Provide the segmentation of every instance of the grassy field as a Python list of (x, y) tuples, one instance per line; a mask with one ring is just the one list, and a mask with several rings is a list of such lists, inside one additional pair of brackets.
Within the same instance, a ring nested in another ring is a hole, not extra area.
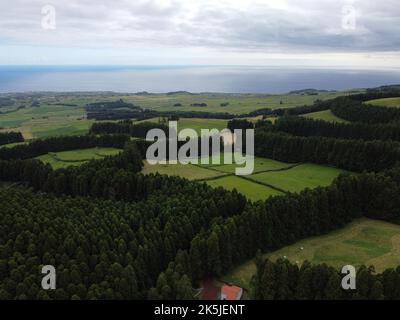
[(335, 168), (312, 164), (303, 164), (287, 170), (259, 173), (251, 176), (252, 180), (270, 185), (291, 192), (299, 192), (306, 188), (315, 188), (319, 186), (327, 186), (331, 184), (336, 177), (345, 171)]
[(379, 106), (394, 107), (399, 108), (400, 106), (400, 97), (396, 97), (398, 98), (388, 98), (372, 100), (368, 101), (367, 104)]
[(218, 187), (223, 187), (224, 189), (231, 190), (235, 189), (244, 195), (249, 199), (255, 201), (269, 198), (269, 197), (283, 194), (282, 192), (266, 186), (257, 184), (255, 183), (239, 177), (231, 175), (229, 176), (207, 181), (207, 184), (215, 188)]
[[(211, 129), (216, 129), (220, 131), (227, 128), (228, 121), (220, 119), (210, 119), (190, 118), (180, 118), (178, 121), (178, 131), (185, 129), (191, 129), (195, 130), (198, 136), (201, 136), (201, 130), (204, 129), (213, 130)], [(135, 123), (148, 122), (159, 123), (163, 119), (159, 118), (152, 118), (145, 120), (138, 121)]]
[(0, 146), (0, 148), (11, 148), (15, 146), (26, 144), (29, 142), (24, 141), (26, 142), (20, 142), (12, 143)]
[(322, 120), (330, 122), (347, 123), (349, 123), (349, 121), (342, 119), (333, 114), (331, 110), (326, 110), (322, 111), (312, 113), (309, 113), (302, 116), (304, 117), (317, 120)]
[(4, 129), (12, 129), (15, 131), (21, 131), (25, 139), (40, 138), (61, 135), (77, 135), (87, 133), (93, 121), (86, 120), (84, 107), (61, 106), (49, 105), (42, 105), (39, 107), (28, 107), (9, 113), (0, 115), (0, 127)]
[(195, 130), (200, 137), (201, 134), (201, 129), (216, 129), (220, 131), (227, 128), (227, 120), (212, 119), (182, 118), (178, 121), (178, 130), (187, 129), (187, 128)]
[[(144, 108), (162, 111), (189, 111), (212, 112), (225, 112), (235, 114), (241, 114), (264, 108), (289, 108), (301, 105), (311, 105), (317, 99), (323, 100), (346, 94), (347, 93), (321, 93), (315, 96), (309, 95), (288, 94), (284, 95), (230, 94), (191, 94), (187, 93), (179, 94), (133, 95), (124, 96), (111, 94), (91, 94), (54, 96), (50, 94), (39, 98), (40, 107), (31, 107), (31, 103), (38, 98), (30, 98), (28, 94), (25, 99), (20, 99), (16, 105), (2, 107), (0, 118), (0, 129), (13, 129), (22, 132), (25, 139), (40, 138), (61, 135), (78, 135), (87, 133), (93, 121), (86, 120), (85, 104), (102, 101), (114, 101), (121, 98), (127, 102), (131, 102)], [(201, 128), (208, 129), (224, 129), (228, 121), (212, 119), (181, 119), (181, 128), (194, 128), (198, 133)], [(206, 103), (208, 107), (196, 107), (190, 105), (197, 103)], [(182, 107), (174, 107), (178, 103), (182, 104)], [(227, 103), (227, 106), (220, 106)], [(25, 106), (18, 109), (21, 105)]]
[(235, 176), (235, 169), (244, 165), (232, 164), (212, 164), (212, 158), (210, 157), (210, 164), (186, 165), (179, 164), (175, 165), (150, 165), (146, 163), (143, 172), (145, 174), (159, 172), (160, 174), (175, 175), (183, 177), (192, 180), (204, 181), (212, 187), (223, 187), (229, 190), (235, 189), (253, 201), (264, 200), (271, 196), (282, 195), (286, 192), (299, 192), (304, 189), (330, 185), (335, 178), (344, 171), (334, 168), (311, 164), (291, 164), (264, 158), (256, 157), (254, 161), (255, 165), (254, 173), (249, 176)]
[[(293, 164), (286, 163), (270, 159), (265, 158), (255, 157), (254, 162), (254, 173), (277, 170), (285, 169), (289, 168), (293, 166)], [(234, 163), (235, 164), (228, 164), (214, 165), (210, 164), (209, 167), (214, 169), (220, 171), (228, 173), (235, 173), (235, 169), (239, 167), (243, 167), (245, 165), (238, 165)]]
[(122, 150), (111, 148), (92, 148), (88, 149), (84, 149), (68, 151), (61, 152), (55, 153), (49, 153), (36, 158), (40, 160), (45, 163), (48, 163), (55, 169), (65, 168), (71, 166), (78, 166), (83, 164), (93, 159), (101, 159), (106, 156), (110, 156), (118, 154)]
[[(360, 219), (352, 223), (344, 228), (324, 236), (317, 237), (306, 239), (295, 244), (265, 255), (265, 258), (269, 258), (274, 261), (280, 258), (287, 257), (291, 262), (300, 264), (304, 261), (307, 260), (315, 264), (325, 263), (334, 267), (340, 268), (348, 264), (358, 267), (363, 264), (368, 266), (373, 265), (378, 273), (387, 268), (396, 267), (400, 264), (400, 226), (385, 222), (366, 219)], [(256, 268), (253, 261), (249, 261), (235, 269), (230, 273), (223, 277), (222, 280), (236, 284), (249, 289), (251, 277), (256, 273)]]
[[(173, 94), (141, 95), (121, 96), (124, 101), (133, 103), (144, 108), (162, 111), (193, 111), (216, 112), (226, 112), (236, 114), (241, 114), (264, 108), (269, 108), (273, 109), (280, 108), (289, 108), (301, 105), (309, 105), (314, 103), (317, 99), (323, 100), (330, 99), (347, 93), (338, 92), (336, 93), (321, 93), (317, 96), (307, 95), (286, 94), (282, 95), (252, 94), (191, 94), (187, 93)], [(86, 99), (72, 100), (75, 103), (89, 102), (95, 98)], [(196, 103), (206, 103), (207, 107), (202, 107), (190, 106)], [(102, 101), (109, 100), (115, 100), (115, 97), (101, 99)], [(173, 106), (176, 104), (181, 104), (181, 107)], [(226, 106), (220, 106), (225, 103), (230, 103)]]
[(164, 164), (151, 165), (144, 161), (144, 167), (142, 173), (145, 174), (158, 173), (171, 176), (179, 176), (191, 180), (200, 180), (213, 178), (221, 176), (226, 175), (226, 174), (215, 171), (210, 170), (190, 164), (187, 165), (179, 164), (174, 165)]

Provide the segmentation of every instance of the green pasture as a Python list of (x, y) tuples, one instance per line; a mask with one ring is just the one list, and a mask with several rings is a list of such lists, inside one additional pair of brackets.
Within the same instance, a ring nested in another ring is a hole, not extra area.
[(71, 166), (78, 166), (83, 164), (93, 159), (101, 159), (107, 156), (117, 155), (121, 150), (113, 148), (91, 148), (89, 149), (83, 149), (52, 153), (48, 153), (48, 154), (37, 157), (41, 161), (49, 164), (55, 169), (65, 168)]
[[(264, 258), (268, 258), (274, 261), (280, 258), (286, 258), (291, 262), (301, 265), (303, 261), (307, 260), (314, 264), (318, 264), (325, 263), (339, 269), (346, 265), (350, 264), (356, 267), (363, 265), (373, 265), (378, 273), (388, 268), (396, 268), (400, 263), (400, 226), (381, 221), (372, 220), (363, 218), (353, 222), (344, 228), (322, 236), (305, 239), (294, 244), (264, 255)], [(256, 269), (253, 259), (236, 268), (222, 278), (222, 280), (239, 285), (245, 288), (249, 289), (252, 276), (256, 273)]]

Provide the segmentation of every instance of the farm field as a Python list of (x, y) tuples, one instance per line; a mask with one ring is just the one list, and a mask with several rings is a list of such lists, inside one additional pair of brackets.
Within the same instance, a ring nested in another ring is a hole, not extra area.
[(237, 176), (232, 175), (230, 176), (222, 177), (217, 179), (209, 180), (206, 183), (215, 188), (219, 187), (223, 187), (224, 189), (231, 190), (235, 189), (244, 195), (249, 199), (254, 201), (266, 199), (272, 196), (283, 195), (283, 193), (267, 186), (261, 185), (255, 183)]
[(145, 166), (143, 170), (144, 174), (159, 172), (160, 174), (177, 175), (191, 180), (204, 181), (212, 187), (223, 187), (229, 190), (235, 189), (253, 201), (264, 200), (271, 196), (282, 195), (286, 192), (299, 192), (306, 188), (314, 188), (320, 186), (329, 186), (335, 178), (345, 171), (329, 167), (311, 164), (291, 164), (264, 158), (255, 157), (255, 169), (253, 174), (249, 176), (235, 176), (235, 168), (244, 166), (235, 164), (211, 164), (212, 158), (210, 158), (210, 164), (186, 165), (179, 164), (177, 165), (150, 165), (145, 162)]
[[(262, 172), (266, 171), (270, 171), (286, 169), (290, 168), (291, 167), (295, 165), (278, 161), (270, 159), (258, 157), (255, 157), (254, 162), (254, 173)], [(244, 165), (238, 165), (234, 163), (235, 164), (228, 164), (214, 165), (210, 164), (209, 167), (222, 172), (231, 173), (235, 173), (235, 169), (239, 167), (244, 167)]]
[(226, 174), (215, 171), (210, 170), (190, 164), (186, 165), (180, 164), (173, 165), (165, 164), (150, 165), (147, 161), (144, 161), (144, 167), (142, 173), (145, 174), (158, 173), (167, 175), (172, 176), (179, 176), (191, 180), (201, 180), (213, 178), (221, 176)]
[(86, 134), (93, 121), (86, 120), (85, 115), (85, 110), (80, 107), (64, 106), (46, 105), (42, 105), (39, 107), (28, 107), (5, 114), (0, 114), (0, 127), (4, 129), (11, 129), (14, 131), (21, 131), (25, 139), (40, 138), (61, 135), (75, 135)]
[(26, 142), (19, 142), (13, 143), (2, 145), (1, 144), (0, 148), (12, 148), (19, 145), (27, 144), (29, 142), (24, 141)]
[[(286, 94), (282, 95), (252, 94), (192, 94), (188, 93), (174, 94), (123, 95), (115, 94), (96, 94), (61, 96), (47, 96), (39, 99), (40, 107), (32, 107), (33, 97), (18, 101), (19, 107), (15, 106), (3, 107), (0, 116), (0, 128), (9, 130), (20, 131), (26, 139), (41, 138), (60, 135), (79, 135), (87, 133), (93, 121), (86, 119), (85, 105), (92, 102), (107, 101), (114, 101), (121, 98), (126, 102), (131, 102), (144, 108), (162, 111), (180, 111), (225, 112), (235, 114), (241, 114), (264, 108), (289, 108), (301, 105), (310, 105), (317, 99), (323, 100), (346, 94), (345, 92), (323, 93), (315, 95)], [(199, 133), (201, 128), (208, 129), (216, 128), (220, 130), (226, 127), (227, 121), (215, 119), (180, 119), (181, 128), (192, 128)], [(190, 106), (196, 103), (206, 103), (207, 107)], [(183, 107), (174, 107), (176, 103), (181, 103)], [(146, 121), (159, 121), (157, 118)], [(226, 106), (220, 106), (225, 103), (230, 103)]]
[[(222, 112), (237, 114), (248, 113), (255, 110), (265, 108), (275, 109), (278, 108), (290, 108), (295, 106), (313, 104), (316, 99), (322, 100), (331, 99), (341, 95), (345, 95), (345, 92), (322, 92), (317, 95), (286, 94), (280, 95), (256, 94), (216, 94), (212, 93), (196, 94), (185, 93), (167, 94), (153, 94), (120, 96), (125, 102), (130, 102), (143, 108), (151, 109), (161, 111), (185, 111)], [(90, 102), (89, 99), (80, 99), (80, 101), (72, 100), (75, 103)], [(197, 103), (204, 103), (208, 105), (204, 107), (190, 106)], [(111, 98), (102, 98), (101, 101), (114, 100), (117, 98), (113, 97)], [(229, 103), (226, 107), (220, 105)], [(173, 106), (180, 103), (183, 106)]]
[(299, 192), (306, 188), (315, 188), (319, 186), (329, 186), (337, 176), (343, 173), (346, 173), (346, 171), (335, 168), (313, 164), (302, 164), (287, 170), (277, 171), (260, 173), (252, 175), (251, 179), (258, 182), (267, 184), (291, 192)]
[[(178, 121), (178, 130), (188, 129), (192, 129), (196, 131), (197, 135), (200, 136), (201, 134), (201, 129), (210, 129), (208, 130), (216, 129), (220, 131), (227, 128), (228, 120), (218, 119), (211, 119), (191, 118), (180, 118)], [(162, 119), (158, 117), (156, 118), (152, 118), (150, 119), (137, 121), (136, 123), (146, 122), (159, 123)]]
[[(307, 260), (314, 264), (320, 264), (325, 263), (336, 268), (340, 268), (348, 264), (358, 267), (362, 265), (374, 265), (376, 272), (381, 272), (385, 269), (400, 266), (400, 226), (385, 222), (363, 218), (353, 222), (344, 228), (330, 233), (327, 235), (305, 239), (292, 245), (271, 253), (265, 254), (263, 258), (268, 258), (273, 261), (285, 257), (293, 263), (301, 264), (303, 261)], [(223, 277), (223, 281), (230, 282), (243, 287), (249, 289), (251, 279), (257, 270), (253, 261), (248, 261)]]
[(400, 108), (400, 97), (395, 97), (397, 98), (388, 98), (372, 100), (368, 101), (367, 104), (379, 106), (392, 107)]
[(121, 150), (113, 148), (91, 148), (89, 149), (84, 149), (68, 151), (53, 153), (49, 153), (45, 155), (40, 156), (36, 158), (40, 160), (45, 163), (49, 164), (55, 169), (65, 168), (71, 166), (78, 166), (83, 164), (93, 159), (101, 159), (107, 156), (112, 156), (118, 154)]
[(301, 116), (312, 119), (317, 120), (323, 120), (329, 122), (345, 123), (349, 123), (349, 121), (342, 119), (333, 114), (331, 110), (326, 110), (322, 111), (312, 113), (309, 113)]
[(201, 129), (216, 129), (220, 131), (227, 128), (227, 120), (213, 119), (209, 119), (187, 118), (181, 118), (178, 122), (178, 130), (187, 129), (192, 129), (196, 131), (199, 136), (201, 135)]

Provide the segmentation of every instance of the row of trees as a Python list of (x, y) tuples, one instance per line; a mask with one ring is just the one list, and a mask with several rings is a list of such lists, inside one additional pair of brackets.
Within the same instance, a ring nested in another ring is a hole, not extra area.
[(273, 127), (274, 130), (281, 131), (298, 136), (320, 136), (341, 139), (351, 139), (374, 140), (389, 140), (400, 141), (400, 124), (369, 124), (357, 122), (355, 123), (348, 123), (329, 122), (321, 120), (316, 120), (299, 117), (282, 117), (276, 121)]
[(254, 128), (254, 124), (251, 122), (245, 119), (235, 119), (228, 121), (228, 123), (227, 128), (233, 132), (235, 129), (239, 129), (243, 130), (252, 129)]
[[(267, 252), (295, 242), (306, 237), (323, 234), (336, 229), (361, 216), (390, 221), (398, 219), (400, 170), (393, 170), (386, 174), (364, 174), (357, 176), (343, 176), (330, 187), (304, 191), (300, 194), (276, 197), (264, 202), (247, 203), (245, 198), (238, 194), (177, 178), (164, 178), (146, 200), (133, 203), (75, 197), (59, 197), (13, 188), (0, 190), (0, 200), (3, 205), (0, 217), (0, 297), (7, 298), (109, 299), (162, 298), (166, 299), (187, 298), (192, 294), (191, 287), (200, 279), (207, 275), (221, 275), (236, 265), (253, 257), (258, 249)], [(43, 263), (56, 266), (58, 274), (57, 290), (46, 293), (39, 289), (40, 279), (40, 267)], [(119, 184), (121, 189), (114, 189), (114, 193), (102, 195), (107, 199), (115, 199), (116, 193), (132, 190), (129, 184)], [(107, 179), (107, 183), (116, 187), (115, 176), (105, 175), (112, 171), (103, 173), (97, 177)], [(119, 169), (119, 175), (128, 174), (129, 170)]]
[(40, 139), (34, 140), (28, 144), (15, 146), (12, 148), (0, 148), (0, 159), (6, 160), (17, 159), (28, 159), (52, 152), (56, 152), (97, 147), (110, 147), (122, 149), (129, 138), (127, 135), (118, 134), (114, 135), (91, 136), (87, 135), (83, 136), (72, 136), (52, 137), (44, 139)]
[(292, 115), (298, 115), (316, 112), (327, 110), (330, 108), (330, 104), (332, 100), (323, 101), (319, 100), (316, 100), (313, 105), (308, 105), (300, 106), (292, 108), (282, 108), (273, 110), (272, 114), (277, 116)]
[(400, 145), (396, 142), (349, 140), (320, 137), (304, 137), (292, 136), (288, 134), (272, 132), (261, 128), (256, 130), (255, 139), (255, 155), (292, 163), (307, 162), (334, 166), (340, 168), (357, 172), (368, 171), (380, 171), (393, 166), (400, 160)]
[(97, 112), (103, 110), (127, 109), (142, 109), (138, 106), (133, 105), (135, 104), (125, 102), (121, 99), (120, 99), (116, 101), (112, 101), (96, 102), (87, 104), (85, 108), (88, 112)]
[(25, 140), (20, 132), (0, 132), (0, 146), (3, 145), (13, 143), (22, 142)]
[(331, 102), (330, 108), (333, 114), (343, 119), (350, 121), (357, 122), (361, 122), (373, 124), (382, 123), (389, 123), (395, 121), (400, 121), (400, 109), (388, 107), (369, 105), (364, 104), (363, 101), (358, 100), (353, 96), (348, 97), (341, 97), (337, 98)]
[(124, 120), (126, 121), (114, 122), (107, 122), (95, 123), (91, 126), (90, 130), (90, 134), (126, 134), (132, 136), (132, 137), (145, 138), (148, 131), (152, 129), (159, 129), (163, 130), (168, 135), (168, 127), (166, 124), (149, 122), (134, 123), (130, 120)]
[[(275, 197), (265, 201), (246, 206), (242, 214), (226, 219), (216, 219), (209, 230), (203, 232), (194, 237), (188, 251), (179, 252), (175, 259), (174, 268), (182, 274), (186, 274), (194, 281), (201, 279), (206, 276), (222, 275), (230, 271), (232, 267), (253, 258), (257, 251), (270, 252), (291, 244), (308, 237), (322, 235), (344, 226), (352, 220), (363, 216), (374, 219), (379, 219), (387, 221), (398, 221), (400, 215), (398, 208), (400, 201), (396, 195), (400, 190), (400, 169), (393, 169), (390, 174), (362, 174), (358, 176), (342, 176), (329, 187), (312, 190), (306, 190), (301, 193)], [(162, 292), (158, 291), (159, 296), (164, 297)]]
[(328, 266), (324, 264), (320, 265), (312, 265), (308, 262), (304, 262), (300, 267), (285, 260), (281, 259), (275, 262), (267, 260), (263, 261), (260, 257), (256, 258), (257, 272), (253, 280), (254, 288), (254, 299), (261, 300), (380, 300), (384, 299), (391, 300), (400, 299), (400, 267), (393, 269), (388, 269), (380, 274), (375, 274), (374, 269), (361, 266), (357, 271), (356, 290), (343, 290), (341, 284), (343, 276), (337, 269)]
[[(127, 203), (112, 201), (99, 201), (92, 198), (75, 198), (57, 197), (15, 188), (0, 190), (0, 200), (2, 204), (2, 212), (0, 219), (0, 299), (143, 299), (147, 297), (149, 288), (155, 285), (160, 273), (176, 255), (179, 249), (187, 249), (193, 236), (208, 225), (215, 216), (228, 214), (226, 207), (234, 203), (230, 197), (224, 198), (222, 192), (220, 197), (212, 196), (207, 188), (192, 186), (192, 192), (185, 190), (180, 194), (165, 196), (161, 194), (155, 195), (146, 201), (135, 203)], [(48, 291), (41, 290), (41, 265), (54, 265), (57, 273), (57, 289)], [(187, 285), (190, 289), (192, 285), (190, 281)]]
[[(34, 191), (43, 191), (57, 195), (57, 197), (42, 193), (13, 188), (0, 190), (0, 202), (4, 204), (0, 218), (0, 297), (4, 299), (18, 298), (43, 299), (142, 299), (148, 296), (150, 287), (155, 286), (161, 273), (175, 257), (180, 250), (188, 250), (192, 238), (202, 230), (207, 230), (215, 219), (224, 219), (242, 213), (247, 199), (236, 192), (229, 192), (222, 189), (213, 189), (204, 184), (193, 183), (181, 178), (156, 175), (143, 176), (139, 174), (141, 162), (140, 154), (133, 144), (129, 143), (120, 155), (90, 162), (80, 167), (56, 170), (35, 160), (0, 160), (0, 180), (20, 182), (32, 187)], [(57, 291), (46, 292), (40, 289), (40, 267), (44, 264), (51, 264), (57, 267)], [(174, 271), (172, 275), (165, 271), (167, 281), (178, 281), (170, 295), (190, 298), (192, 285), (189, 279)], [(73, 199), (61, 195), (73, 195)]]

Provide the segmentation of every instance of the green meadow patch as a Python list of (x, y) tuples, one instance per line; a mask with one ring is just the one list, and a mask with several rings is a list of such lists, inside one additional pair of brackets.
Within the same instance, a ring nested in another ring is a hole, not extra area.
[(203, 180), (218, 177), (226, 174), (215, 171), (209, 170), (206, 168), (201, 167), (190, 164), (184, 165), (179, 163), (175, 165), (171, 164), (162, 164), (150, 165), (145, 159), (144, 164), (144, 168), (142, 173), (145, 174), (157, 173), (172, 176), (179, 176), (191, 180)]
[(252, 180), (274, 186), (281, 189), (291, 192), (299, 192), (306, 188), (315, 188), (319, 186), (329, 186), (333, 181), (337, 177), (341, 174), (346, 172), (346, 171), (331, 167), (312, 164), (302, 164), (286, 170), (267, 172), (255, 174), (251, 176)]
[(223, 187), (224, 189), (231, 190), (235, 189), (244, 195), (251, 200), (258, 201), (256, 200), (266, 199), (272, 196), (281, 195), (284, 194), (276, 190), (263, 185), (260, 185), (237, 176), (228, 176), (212, 180), (208, 180), (206, 183), (215, 188), (219, 187)]
[(313, 112), (315, 113), (310, 113), (303, 115), (303, 117), (312, 119), (317, 120), (323, 120), (329, 122), (345, 123), (349, 123), (350, 122), (341, 118), (340, 118), (333, 114), (331, 110), (323, 110), (325, 111)]
[(122, 151), (114, 148), (91, 148), (89, 149), (83, 149), (68, 151), (53, 153), (49, 153), (45, 155), (40, 156), (36, 158), (40, 160), (45, 163), (49, 164), (55, 169), (65, 168), (71, 166), (78, 166), (83, 164), (93, 159), (101, 159), (107, 156), (112, 156), (116, 155)]
[(393, 98), (388, 98), (371, 100), (366, 103), (367, 104), (378, 106), (392, 107), (399, 108), (400, 108), (400, 97), (397, 97)]
[(282, 195), (286, 192), (299, 192), (307, 188), (315, 188), (319, 186), (327, 186), (331, 184), (335, 178), (345, 171), (330, 167), (311, 164), (292, 164), (259, 157), (254, 157), (254, 173), (249, 176), (239, 176), (235, 175), (235, 169), (244, 166), (243, 164), (236, 164), (231, 154), (227, 154), (233, 160), (233, 164), (223, 164), (224, 160), (223, 154), (220, 156), (213, 156), (209, 157), (209, 164), (201, 164), (201, 158), (198, 164), (191, 164), (187, 165), (177, 164), (165, 164), (149, 165), (146, 161), (143, 171), (144, 174), (155, 173), (178, 176), (192, 180), (203, 181), (215, 188), (222, 187), (228, 190), (236, 190), (252, 200), (264, 200), (272, 196), (278, 195)]
[[(292, 245), (271, 253), (265, 254), (264, 257), (275, 261), (280, 258), (287, 258), (290, 262), (300, 264), (306, 260), (314, 264), (320, 264), (325, 263), (339, 269), (348, 264), (358, 267), (362, 265), (374, 265), (376, 272), (381, 272), (388, 268), (396, 268), (400, 263), (400, 226), (386, 222), (362, 218), (350, 224), (344, 228), (330, 233), (327, 235), (305, 239)], [(222, 280), (243, 286), (245, 288), (249, 289), (252, 276), (256, 273), (256, 269), (254, 261), (248, 261), (223, 277)]]

